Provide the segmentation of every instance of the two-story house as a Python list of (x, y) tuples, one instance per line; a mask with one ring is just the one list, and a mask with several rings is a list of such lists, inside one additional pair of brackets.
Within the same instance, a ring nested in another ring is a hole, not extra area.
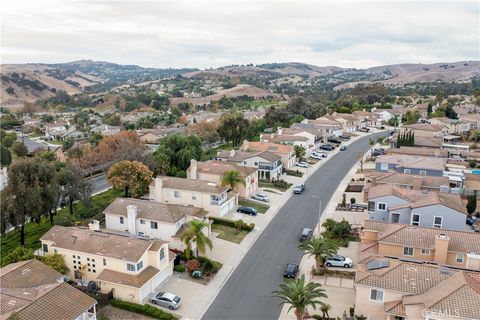
[(217, 152), (217, 160), (236, 163), (242, 166), (257, 168), (259, 179), (268, 180), (279, 180), (283, 169), (282, 160), (280, 156), (269, 151), (260, 152), (244, 151), (238, 151), (231, 149), (233, 150), (221, 150)]
[(69, 269), (68, 276), (83, 283), (94, 281), (103, 293), (109, 293), (113, 288), (113, 296), (117, 299), (138, 303), (143, 303), (146, 298), (155, 291), (155, 289), (173, 273), (173, 256), (169, 255), (168, 243), (160, 240), (152, 240), (100, 231), (98, 222), (91, 225), (91, 229), (67, 227), (55, 225), (40, 238), (42, 245), (41, 254), (46, 255), (54, 253), (63, 254), (66, 265)]
[(166, 204), (174, 204), (186, 206), (190, 206), (203, 209), (214, 215), (221, 216), (233, 210), (238, 202), (238, 197), (236, 192), (228, 192), (228, 187), (223, 187), (219, 184), (209, 181), (172, 177), (161, 176), (154, 179), (150, 185), (150, 200), (153, 201)]
[[(170, 204), (164, 204), (153, 201), (129, 198), (116, 198), (103, 212), (105, 216), (106, 230), (114, 230), (127, 232), (135, 236), (158, 239), (168, 242), (171, 249), (185, 250), (185, 246), (180, 238), (183, 231), (188, 227), (188, 223), (193, 220), (199, 220), (208, 222), (208, 212), (200, 208)], [(205, 235), (210, 236), (210, 224), (204, 229)], [(195, 250), (195, 242), (192, 242), (192, 250)]]
[(250, 151), (261, 152), (268, 151), (273, 153), (281, 157), (282, 164), (284, 169), (290, 169), (294, 167), (297, 159), (296, 158), (294, 147), (290, 145), (281, 144), (269, 142), (260, 141), (260, 142), (244, 140), (240, 150), (245, 151)]
[(376, 157), (375, 168), (377, 172), (386, 172), (392, 170), (401, 173), (430, 176), (442, 176), (446, 167), (446, 159), (442, 158), (425, 157), (400, 154), (389, 154)]
[(373, 172), (368, 175), (367, 179), (368, 183), (363, 190), (366, 198), (368, 198), (368, 189), (375, 186), (388, 184), (408, 189), (412, 189), (420, 191), (450, 191), (450, 182), (449, 178), (444, 176), (440, 177), (434, 176), (424, 176), (399, 173), (393, 171), (385, 173)]
[(430, 192), (406, 189), (391, 185), (378, 185), (368, 189), (368, 212), (369, 220), (380, 221), (395, 223), (410, 224), (415, 226), (441, 228), (461, 231), (465, 231), (466, 212), (465, 208), (459, 195), (439, 192)]
[(402, 259), (408, 259), (432, 263), (454, 267), (480, 271), (480, 234), (472, 232), (458, 231), (434, 228), (427, 228), (405, 224), (400, 224), (377, 221), (366, 220), (362, 232), (361, 237), (360, 252)]
[(278, 129), (281, 130), (276, 133), (264, 134), (260, 134), (260, 141), (264, 142), (275, 143), (294, 146), (300, 146), (304, 148), (307, 152), (311, 149), (313, 149), (313, 146), (308, 138), (304, 136), (279, 133), (283, 131), (283, 129)]
[(234, 163), (219, 161), (208, 161), (204, 162), (191, 159), (190, 167), (186, 169), (188, 179), (200, 180), (212, 182), (220, 186), (226, 171), (238, 171), (244, 183), (240, 183), (236, 186), (234, 191), (238, 193), (240, 197), (249, 198), (250, 196), (258, 191), (258, 169), (238, 165)]
[(47, 266), (38, 260), (34, 259), (9, 264), (0, 269), (0, 319), (53, 319), (76, 320), (96, 320), (96, 307), (97, 301), (85, 293), (64, 282), (64, 276), (58, 272)]

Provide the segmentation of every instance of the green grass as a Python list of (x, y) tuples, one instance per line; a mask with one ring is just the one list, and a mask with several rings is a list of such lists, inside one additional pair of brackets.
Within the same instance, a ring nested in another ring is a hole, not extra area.
[(134, 303), (114, 299), (110, 301), (111, 305), (117, 308), (123, 309), (132, 312), (144, 315), (151, 317), (155, 319), (166, 320), (174, 320), (179, 318), (154, 306), (148, 304), (142, 305)]
[(271, 189), (262, 189), (266, 192), (282, 195), (281, 194), (281, 193), (275, 190)]
[(245, 199), (239, 199), (239, 204), (240, 206), (244, 206), (251, 207), (256, 209), (258, 213), (265, 213), (269, 208), (269, 206), (264, 204), (249, 200)]
[(56, 145), (63, 145), (63, 141), (51, 140), (52, 141), (48, 141), (48, 143)]
[[(104, 220), (103, 211), (114, 199), (123, 195), (123, 191), (111, 189), (107, 191), (92, 197), (91, 206), (88, 207), (80, 203), (75, 205), (74, 216), (70, 215), (68, 208), (63, 208), (57, 211), (57, 213), (54, 218), (54, 224), (69, 226), (77, 224), (86, 224), (93, 218), (101, 221)], [(48, 217), (43, 217), (39, 223), (34, 222), (30, 222), (25, 225), (25, 246), (34, 250), (40, 248), (41, 244), (39, 238), (51, 228), (51, 225)], [(0, 238), (0, 247), (2, 259), (0, 260), (3, 266), (4, 257), (18, 246), (20, 245), (20, 234), (19, 230), (15, 229)]]
[(235, 228), (224, 225), (213, 223), (211, 227), (212, 227), (212, 232), (219, 233), (218, 238), (235, 243), (240, 244), (243, 239), (249, 232), (245, 230), (239, 230)]
[(287, 190), (292, 184), (289, 183), (285, 185), (280, 186), (270, 182), (263, 181), (259, 181), (257, 185), (261, 188), (269, 188), (276, 189), (283, 192)]

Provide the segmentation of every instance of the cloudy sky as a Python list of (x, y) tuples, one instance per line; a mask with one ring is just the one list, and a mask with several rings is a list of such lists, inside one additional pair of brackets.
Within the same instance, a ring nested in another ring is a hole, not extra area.
[(363, 1), (229, 1), (79, 1), (65, 0), (58, 2), (39, 0), (31, 1), (12, 0), (2, 1), (1, 16), (1, 63), (45, 62), (52, 63), (88, 59), (155, 67), (215, 67), (232, 64), (299, 61), (323, 66), (363, 67), (399, 63), (419, 63), (450, 62), (462, 60), (479, 60), (480, 14), (478, 1), (461, 2)]

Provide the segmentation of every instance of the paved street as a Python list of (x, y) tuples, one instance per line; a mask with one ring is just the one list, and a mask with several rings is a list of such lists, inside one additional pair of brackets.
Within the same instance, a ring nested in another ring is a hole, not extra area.
[(94, 175), (96, 176), (86, 178), (85, 180), (91, 185), (92, 189), (92, 194), (96, 194), (105, 191), (110, 188), (110, 186), (107, 182), (106, 174), (102, 173), (103, 174)]
[(326, 205), (342, 179), (357, 161), (358, 156), (368, 150), (368, 141), (369, 137), (375, 138), (386, 133), (381, 133), (365, 137), (350, 145), (346, 151), (340, 152), (321, 167), (307, 180), (305, 193), (298, 195), (294, 195), (280, 210), (260, 236), (235, 270), (207, 311), (202, 319), (250, 319), (254, 320), (277, 319), (280, 313), (279, 300), (271, 297), (271, 291), (278, 289), (278, 284), (282, 282), (284, 268), (287, 263), (300, 263), (301, 255), (297, 249), (299, 232), (302, 227), (313, 227), (317, 224), (319, 216), (318, 206), (319, 200), (314, 195), (320, 197), (324, 206)]

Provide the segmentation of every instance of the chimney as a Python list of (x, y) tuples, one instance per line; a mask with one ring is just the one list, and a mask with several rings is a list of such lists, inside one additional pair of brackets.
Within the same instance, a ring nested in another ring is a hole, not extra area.
[(191, 159), (190, 170), (190, 179), (196, 180), (197, 178), (197, 160), (193, 159)]
[(414, 190), (421, 190), (422, 186), (422, 180), (423, 178), (419, 176), (414, 176), (412, 179), (412, 185)]
[(232, 149), (230, 151), (230, 157), (233, 157), (235, 155), (235, 151), (236, 150)]
[(434, 261), (437, 263), (441, 264), (445, 264), (447, 260), (447, 256), (450, 238), (446, 235), (444, 234), (440, 234), (435, 236), (435, 246)]
[(243, 139), (242, 150), (243, 151), (248, 151), (249, 149), (249, 141), (245, 139), (244, 141)]
[(127, 225), (129, 233), (133, 235), (136, 235), (136, 223), (137, 211), (137, 207), (134, 205), (128, 205), (127, 208)]
[(89, 230), (94, 231), (99, 231), (100, 229), (100, 224), (98, 220), (93, 220), (88, 224)]
[(474, 253), (468, 253), (467, 255), (466, 264), (465, 268), (472, 270), (480, 270), (480, 254)]
[(278, 135), (282, 135), (283, 134), (283, 130), (280, 126), (277, 130)]

